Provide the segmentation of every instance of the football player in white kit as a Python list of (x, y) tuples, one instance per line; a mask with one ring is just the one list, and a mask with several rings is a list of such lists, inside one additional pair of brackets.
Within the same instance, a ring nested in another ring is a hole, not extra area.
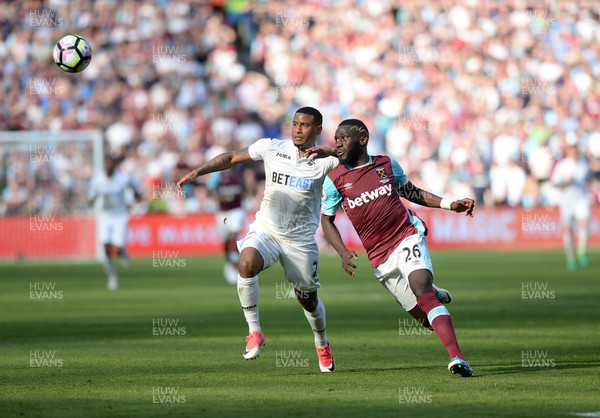
[(125, 266), (129, 263), (126, 251), (126, 240), (128, 217), (128, 201), (127, 197), (128, 189), (132, 190), (137, 201), (140, 197), (137, 185), (133, 178), (117, 170), (118, 161), (110, 157), (105, 157), (105, 172), (94, 176), (91, 181), (88, 194), (89, 199), (92, 204), (96, 199), (100, 199), (101, 212), (97, 223), (98, 238), (104, 247), (105, 255), (104, 268), (108, 278), (107, 289), (113, 291), (118, 289), (118, 278), (115, 263), (116, 256), (123, 256)]
[(202, 175), (230, 168), (238, 164), (254, 160), (263, 160), (266, 176), (264, 196), (254, 222), (250, 225), (248, 234), (237, 243), (241, 252), (237, 282), (238, 295), (249, 329), (243, 356), (247, 360), (257, 358), (265, 340), (259, 321), (259, 297), (258, 274), (278, 261), (282, 264), (287, 280), (294, 284), (296, 296), (313, 331), (321, 372), (331, 372), (335, 370), (335, 363), (326, 334), (326, 315), (324, 305), (317, 295), (317, 290), (320, 286), (318, 279), (318, 251), (315, 235), (319, 222), (322, 187), (325, 177), (338, 163), (337, 158), (332, 157), (316, 160), (309, 159), (309, 154), (305, 150), (314, 146), (316, 140), (322, 129), (322, 114), (312, 107), (303, 107), (296, 111), (292, 124), (292, 140), (262, 138), (246, 148), (221, 154), (187, 174), (177, 183), (180, 192), (183, 185)]
[[(560, 207), (561, 219), (564, 229), (563, 238), (567, 261), (567, 269), (571, 271), (576, 269), (578, 262), (581, 267), (585, 267), (590, 263), (586, 254), (589, 231), (589, 221), (591, 213), (591, 200), (588, 188), (591, 172), (587, 160), (579, 155), (576, 143), (571, 142), (566, 145), (565, 156), (555, 167), (551, 177), (551, 182), (562, 190)], [(576, 255), (574, 247), (574, 224), (576, 220), (578, 227), (578, 246)]]

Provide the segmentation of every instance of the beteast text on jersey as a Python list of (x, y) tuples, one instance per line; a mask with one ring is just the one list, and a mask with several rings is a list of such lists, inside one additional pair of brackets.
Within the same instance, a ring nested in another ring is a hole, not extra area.
[(314, 183), (314, 179), (311, 179), (293, 176), (286, 174), (279, 173), (273, 172), (272, 175), (272, 181), (277, 184), (287, 185), (287, 186), (304, 189), (311, 189)]

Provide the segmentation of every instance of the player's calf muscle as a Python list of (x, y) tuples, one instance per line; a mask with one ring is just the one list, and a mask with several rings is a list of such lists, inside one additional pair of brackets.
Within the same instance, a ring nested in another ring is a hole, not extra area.
[(298, 300), (302, 307), (307, 311), (312, 312), (316, 310), (318, 304), (317, 291), (312, 292), (302, 291), (295, 289), (295, 293)]
[(411, 288), (413, 292), (417, 298), (422, 294), (426, 292), (433, 291), (432, 282), (433, 284), (433, 277), (430, 271), (426, 269), (419, 269), (421, 270), (416, 270), (409, 274), (408, 280)]

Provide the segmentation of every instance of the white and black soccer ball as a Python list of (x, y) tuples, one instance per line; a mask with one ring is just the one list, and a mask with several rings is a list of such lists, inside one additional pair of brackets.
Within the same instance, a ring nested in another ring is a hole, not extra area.
[(69, 34), (60, 39), (56, 44), (54, 48), (53, 55), (54, 61), (63, 71), (73, 73), (82, 71), (88, 66), (91, 61), (92, 55), (92, 51), (91, 46), (85, 38), (75, 34)]

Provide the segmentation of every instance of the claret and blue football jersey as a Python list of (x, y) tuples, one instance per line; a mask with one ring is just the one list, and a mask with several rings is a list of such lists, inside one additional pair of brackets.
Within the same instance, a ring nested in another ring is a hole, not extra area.
[(367, 252), (371, 264), (374, 268), (386, 261), (388, 257), (398, 246), (403, 239), (414, 234), (426, 235), (426, 226), (413, 212), (406, 208), (401, 200), (397, 188), (408, 183), (408, 179), (399, 164), (387, 156), (370, 156), (368, 164), (357, 167), (351, 167), (341, 164), (330, 172), (324, 182), (321, 212), (326, 215), (334, 215), (339, 207), (343, 209), (355, 228)]

